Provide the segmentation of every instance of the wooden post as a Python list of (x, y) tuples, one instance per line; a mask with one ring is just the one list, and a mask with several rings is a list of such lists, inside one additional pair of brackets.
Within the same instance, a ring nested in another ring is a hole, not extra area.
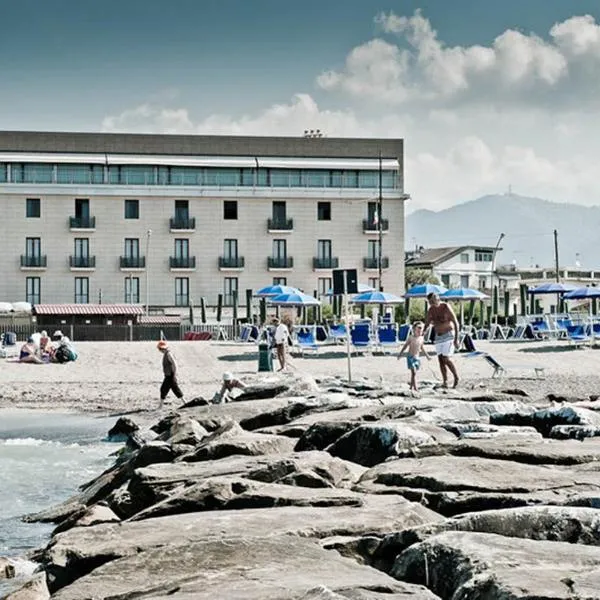
[(201, 323), (205, 324), (206, 322), (206, 305), (205, 298), (201, 296), (200, 300), (201, 318)]
[(527, 284), (520, 284), (519, 288), (520, 298), (520, 306), (521, 316), (526, 316), (527, 312)]
[(220, 323), (222, 316), (223, 295), (224, 294), (218, 294), (217, 302), (217, 306), (216, 321)]
[(507, 321), (510, 316), (510, 294), (508, 290), (504, 290), (504, 316)]
[(238, 312), (238, 295), (237, 291), (233, 291), (232, 294), (232, 336), (234, 339), (237, 338)]
[(252, 309), (252, 303), (253, 293), (252, 289), (246, 289), (246, 319), (248, 323), (252, 323), (253, 318)]

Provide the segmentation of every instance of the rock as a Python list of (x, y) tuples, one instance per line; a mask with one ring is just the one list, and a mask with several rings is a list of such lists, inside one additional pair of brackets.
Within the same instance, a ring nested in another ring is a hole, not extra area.
[(550, 600), (580, 598), (597, 598), (600, 587), (600, 547), (578, 546), (574, 552), (574, 545), (560, 542), (533, 541), (483, 533), (447, 532), (430, 538), (405, 550), (396, 560), (390, 574), (401, 580), (413, 583), (427, 584), (428, 588), (443, 598), (500, 600), (522, 598), (534, 598), (538, 600)]
[(600, 427), (598, 427), (587, 425), (556, 425), (550, 430), (549, 437), (555, 439), (565, 440), (568, 439), (583, 440), (587, 438), (591, 438), (600, 436)]
[(45, 573), (41, 572), (33, 576), (34, 577), (18, 589), (4, 597), (4, 600), (50, 600), (50, 593), (47, 586)]
[(12, 562), (6, 558), (0, 557), (0, 579), (10, 579), (15, 577), (15, 568)]
[(549, 393), (546, 397), (547, 400), (551, 402), (564, 403), (570, 403), (585, 402), (590, 398), (585, 398), (573, 396), (564, 395), (560, 394)]
[(373, 466), (384, 461), (392, 456), (401, 456), (420, 446), (455, 441), (455, 437), (443, 429), (433, 425), (414, 421), (404, 422), (385, 421), (374, 424), (363, 424), (341, 437), (326, 449), (330, 454), (368, 467)]
[(134, 421), (127, 417), (120, 417), (112, 428), (108, 431), (108, 440), (114, 442), (125, 442), (129, 436), (139, 430), (139, 426)]
[(142, 446), (139, 450), (130, 460), (130, 465), (131, 469), (141, 468), (156, 463), (168, 463), (173, 461), (176, 456), (171, 445), (165, 442), (153, 441)]
[[(270, 538), (288, 534), (319, 539), (336, 535), (380, 535), (388, 531), (441, 520), (440, 516), (422, 506), (395, 496), (366, 496), (361, 507), (342, 506), (325, 508), (297, 507), (217, 511), (210, 514), (210, 518), (203, 512), (193, 513), (115, 524), (103, 524), (88, 528), (74, 528), (55, 536), (47, 548), (35, 558), (41, 561), (48, 574), (49, 586), (52, 592), (95, 570), (105, 563), (116, 561), (114, 568), (118, 581), (127, 583), (129, 570), (124, 568), (119, 559), (138, 556), (141, 560), (131, 572), (132, 578), (138, 570), (143, 577), (149, 577), (153, 573), (159, 577), (184, 576), (183, 560), (189, 555), (186, 550), (196, 543), (238, 537), (242, 531), (245, 536)], [(269, 561), (283, 578), (285, 570), (282, 562), (295, 555), (291, 549), (295, 540), (290, 535), (286, 535), (287, 551), (270, 551)], [(179, 548), (172, 560), (161, 568), (148, 566), (154, 553), (167, 555), (175, 546)], [(55, 598), (85, 598), (91, 596), (80, 587), (69, 593)], [(321, 559), (329, 571), (334, 572), (335, 555), (325, 554)], [(200, 551), (191, 556), (196, 573), (203, 561)], [(227, 572), (227, 560), (214, 565), (214, 574)], [(207, 586), (211, 578), (198, 576), (197, 582)], [(250, 546), (244, 546), (243, 553), (246, 557), (253, 557)], [(97, 593), (107, 593), (108, 588), (97, 587)], [(255, 575), (261, 571), (252, 570), (253, 580), (260, 580)], [(214, 597), (232, 598), (226, 594)], [(140, 556), (150, 551), (152, 555)], [(310, 573), (308, 568), (301, 572)], [(238, 571), (247, 571), (242, 567)]]
[(198, 421), (190, 417), (180, 416), (170, 420), (168, 427), (160, 436), (161, 439), (172, 444), (185, 444), (194, 446), (200, 443), (208, 435), (208, 431), (198, 423)]
[(509, 389), (501, 390), (501, 393), (513, 396), (517, 396), (528, 397), (529, 395), (527, 392), (521, 389), (517, 388), (511, 388)]
[(114, 513), (112, 509), (105, 505), (97, 504), (92, 506), (84, 508), (60, 523), (60, 525), (53, 531), (53, 535), (74, 527), (89, 527), (100, 523), (115, 522), (119, 522), (120, 518)]
[(469, 422), (467, 423), (440, 423), (440, 426), (459, 438), (460, 440), (473, 439), (494, 439), (501, 440), (505, 443), (515, 442), (520, 440), (524, 442), (531, 441), (541, 441), (543, 436), (533, 427), (498, 426), (477, 422)]
[(197, 407), (198, 406), (206, 406), (210, 404), (210, 401), (202, 397), (196, 397), (180, 406), (181, 409)]
[(104, 565), (55, 594), (52, 600), (69, 600), (144, 597), (161, 598), (178, 597), (202, 600), (217, 598), (255, 600), (308, 600), (321, 598), (346, 599), (377, 598), (415, 600), (434, 600), (435, 596), (422, 587), (399, 582), (381, 572), (325, 550), (309, 540), (280, 536), (261, 539), (240, 535), (230, 539), (214, 539), (185, 543), (177, 542), (161, 548), (151, 548)]
[(258, 384), (248, 385), (233, 401), (238, 402), (253, 400), (270, 399), (284, 394), (289, 391), (290, 387), (288, 384), (281, 382), (277, 383), (269, 384)]
[(303, 432), (294, 448), (295, 451), (318, 450), (323, 450), (342, 436), (351, 431), (362, 423), (359, 421), (345, 421), (343, 422), (321, 422), (313, 424), (307, 430)]

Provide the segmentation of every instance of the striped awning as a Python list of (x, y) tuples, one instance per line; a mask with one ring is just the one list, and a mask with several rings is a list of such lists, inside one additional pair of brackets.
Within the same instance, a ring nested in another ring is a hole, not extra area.
[(138, 318), (138, 323), (143, 324), (154, 324), (159, 325), (174, 324), (179, 325), (181, 322), (181, 316), (169, 315), (171, 316), (159, 315), (143, 315)]
[(39, 304), (34, 307), (34, 314), (39, 315), (135, 315), (141, 315), (145, 312), (143, 305), (129, 304)]

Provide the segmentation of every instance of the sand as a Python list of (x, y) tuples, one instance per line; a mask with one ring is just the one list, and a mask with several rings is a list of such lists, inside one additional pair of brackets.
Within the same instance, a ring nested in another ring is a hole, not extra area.
[[(158, 389), (162, 380), (161, 357), (154, 342), (83, 342), (75, 344), (80, 356), (74, 364), (21, 364), (8, 359), (0, 359), (0, 407), (53, 409), (108, 413), (135, 411), (154, 411), (158, 406)], [(599, 354), (596, 348), (574, 348), (566, 342), (549, 341), (533, 342), (494, 342), (478, 341), (478, 350), (489, 352), (501, 363), (510, 367), (508, 375), (500, 379), (491, 379), (492, 368), (481, 358), (469, 358), (458, 354), (455, 360), (461, 379), (457, 392), (489, 391), (520, 388), (536, 399), (552, 393), (584, 398), (600, 393)], [(179, 378), (186, 400), (199, 396), (210, 397), (219, 388), (223, 371), (229, 371), (252, 383), (265, 375), (257, 375), (257, 345), (226, 342), (171, 342), (171, 347), (179, 366)], [(344, 346), (326, 346), (316, 355), (291, 357), (287, 377), (304, 372), (316, 378), (335, 375), (347, 378), (347, 360)], [(352, 357), (352, 373), (354, 381), (364, 377), (404, 386), (408, 379), (405, 362), (392, 355), (361, 355)], [(435, 356), (431, 362), (424, 361), (420, 377), (424, 383), (435, 383), (439, 375)], [(535, 380), (532, 366), (544, 366), (546, 377), (542, 380)], [(432, 393), (424, 386), (423, 395)]]

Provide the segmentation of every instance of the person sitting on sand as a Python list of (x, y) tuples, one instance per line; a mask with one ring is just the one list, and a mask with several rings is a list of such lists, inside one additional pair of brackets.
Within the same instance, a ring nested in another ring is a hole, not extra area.
[(39, 355), (38, 348), (35, 343), (33, 338), (29, 337), (26, 343), (20, 348), (19, 362), (40, 364), (44, 362)]
[(50, 343), (51, 341), (46, 331), (44, 329), (41, 333), (39, 344), (40, 352), (42, 355), (47, 352), (47, 347)]
[(237, 379), (229, 372), (225, 372), (223, 375), (223, 382), (220, 391), (215, 394), (212, 400), (214, 404), (225, 403), (232, 400), (232, 393), (234, 389), (245, 389), (246, 385), (241, 381)]
[(413, 326), (413, 331), (409, 336), (400, 351), (398, 357), (399, 360), (405, 350), (408, 349), (407, 358), (407, 366), (410, 372), (410, 390), (418, 391), (416, 374), (420, 367), (420, 359), (421, 353), (425, 354), (427, 360), (431, 360), (429, 355), (424, 348), (424, 335), (423, 337), (424, 326), (423, 322), (418, 321)]

